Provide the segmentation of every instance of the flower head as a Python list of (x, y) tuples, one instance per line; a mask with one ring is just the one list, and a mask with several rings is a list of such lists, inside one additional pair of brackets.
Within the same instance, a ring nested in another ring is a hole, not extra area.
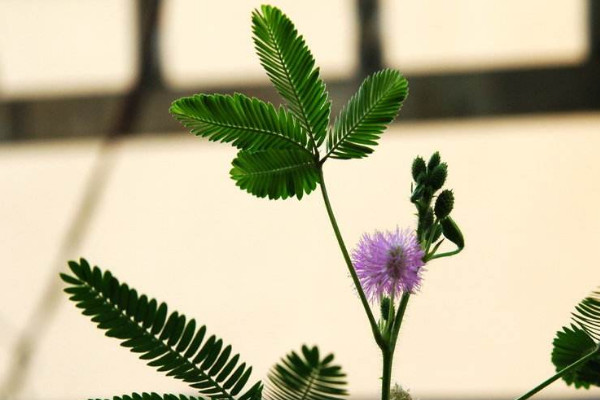
[(372, 300), (378, 299), (383, 295), (395, 297), (404, 292), (413, 293), (420, 287), (424, 253), (417, 240), (415, 233), (409, 230), (401, 231), (397, 228), (391, 232), (381, 232), (377, 231), (372, 235), (364, 234), (352, 255), (353, 264), (366, 295)]

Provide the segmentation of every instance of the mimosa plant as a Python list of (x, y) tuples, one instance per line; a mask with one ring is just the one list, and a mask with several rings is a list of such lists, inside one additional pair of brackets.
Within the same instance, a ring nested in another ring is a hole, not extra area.
[[(424, 266), (433, 260), (458, 254), (465, 246), (463, 234), (451, 216), (454, 205), (454, 192), (445, 188), (448, 168), (436, 151), (427, 161), (418, 156), (412, 163), (413, 188), (407, 197), (416, 207), (416, 228), (365, 234), (353, 252), (348, 251), (337, 223), (326, 188), (323, 167), (329, 159), (346, 160), (365, 158), (372, 153), (380, 136), (395, 118), (408, 94), (408, 83), (399, 71), (386, 69), (368, 77), (330, 125), (331, 101), (311, 52), (291, 21), (277, 7), (263, 6), (252, 14), (253, 37), (257, 54), (272, 83), (285, 101), (287, 107), (280, 107), (243, 95), (200, 94), (174, 101), (170, 113), (194, 134), (215, 141), (230, 144), (240, 150), (232, 163), (231, 177), (240, 188), (258, 197), (273, 199), (303, 198), (319, 187), (331, 225), (376, 343), (382, 354), (381, 400), (409, 399), (410, 395), (392, 381), (393, 359), (402, 321), (410, 299), (422, 283)], [(167, 305), (138, 292), (112, 275), (82, 260), (68, 263), (73, 274), (61, 274), (71, 298), (97, 326), (159, 371), (189, 384), (202, 397), (149, 393), (115, 396), (114, 399), (158, 400), (215, 399), (242, 400), (338, 400), (347, 395), (345, 374), (332, 355), (323, 356), (317, 347), (303, 346), (299, 352), (291, 352), (272, 368), (266, 384), (251, 379), (252, 368), (228, 345), (201, 324), (176, 311), (169, 312)], [(600, 386), (600, 292), (595, 292), (577, 306), (572, 323), (556, 334), (552, 359), (558, 373), (519, 398), (527, 399), (560, 377), (576, 387)], [(452, 243), (452, 249), (444, 250), (445, 243)]]

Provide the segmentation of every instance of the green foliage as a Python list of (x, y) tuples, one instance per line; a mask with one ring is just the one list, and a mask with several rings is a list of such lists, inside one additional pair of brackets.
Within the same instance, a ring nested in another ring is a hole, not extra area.
[(286, 198), (296, 196), (300, 200), (304, 193), (309, 193), (314, 190), (319, 179), (319, 172), (310, 153), (293, 149), (271, 149), (257, 152), (240, 151), (233, 161), (233, 167), (230, 172), (231, 176), (239, 187), (258, 197), (267, 197), (271, 199)]
[(372, 146), (377, 145), (377, 141), (387, 126), (397, 115), (404, 100), (408, 94), (408, 82), (398, 71), (386, 69), (366, 78), (356, 93), (349, 101), (338, 116), (328, 137), (327, 145), (328, 153), (333, 158), (345, 159), (362, 158), (373, 152)]
[(271, 81), (283, 98), (287, 101), (291, 111), (310, 135), (316, 149), (325, 139), (329, 118), (331, 105), (323, 82), (319, 76), (319, 69), (315, 67), (315, 61), (303, 38), (298, 32), (291, 21), (278, 9), (271, 6), (263, 5), (259, 11), (255, 10), (252, 15), (255, 49), (265, 70)]
[(572, 324), (557, 332), (553, 344), (552, 361), (558, 372), (586, 356), (595, 353), (593, 357), (578, 367), (570, 370), (561, 377), (569, 385), (573, 385), (577, 388), (588, 388), (592, 386), (600, 386), (600, 290), (597, 290), (580, 302), (577, 306), (572, 318)]
[[(193, 133), (213, 141), (229, 143), (241, 150), (234, 162), (231, 176), (239, 187), (256, 196), (272, 199), (300, 198), (314, 190), (319, 182), (320, 170), (328, 157), (341, 159), (362, 158), (371, 153), (383, 131), (396, 116), (409, 91), (407, 82), (398, 71), (384, 70), (367, 78), (336, 119), (333, 128), (329, 128), (331, 105), (327, 91), (313, 57), (304, 40), (287, 16), (275, 7), (265, 5), (252, 13), (252, 26), (255, 48), (261, 63), (274, 86), (287, 103), (289, 111), (243, 95), (197, 95), (176, 100), (169, 109), (172, 115)], [(326, 156), (320, 157), (319, 148), (327, 138)]]
[[(168, 394), (146, 393), (135, 393), (128, 395), (114, 396), (109, 400), (205, 400), (200, 397), (196, 397), (181, 395)], [(100, 399), (89, 399), (92, 400), (102, 400)]]
[(295, 352), (291, 352), (272, 368), (269, 374), (269, 383), (266, 388), (265, 397), (269, 400), (340, 400), (347, 396), (345, 375), (340, 366), (333, 364), (334, 356), (331, 354), (321, 359), (318, 348), (303, 346), (300, 355)]
[(154, 367), (170, 376), (185, 381), (202, 394), (214, 399), (222, 399), (257, 400), (261, 398), (262, 384), (258, 382), (242, 393), (250, 377), (252, 369), (239, 361), (239, 355), (232, 356), (232, 346), (225, 346), (222, 340), (213, 335), (206, 339), (206, 326), (198, 327), (194, 319), (188, 321), (184, 315), (177, 312), (168, 312), (167, 305), (142, 295), (124, 283), (120, 283), (109, 271), (103, 272), (97, 267), (92, 268), (84, 258), (78, 263), (73, 261), (69, 262), (69, 266), (74, 275), (61, 274), (61, 278), (69, 285), (65, 290), (85, 315), (91, 316), (98, 328), (106, 331), (106, 335), (121, 340), (121, 345), (130, 348), (132, 352), (140, 353), (140, 358), (148, 361), (148, 365)]
[(262, 150), (270, 148), (289, 148), (304, 149), (307, 144), (306, 134), (293, 117), (283, 108), (276, 109), (272, 104), (240, 94), (236, 94), (232, 96), (215, 94), (211, 95), (200, 94), (189, 97), (182, 98), (174, 102), (170, 109), (171, 114), (194, 134), (215, 141), (229, 143), (240, 149), (249, 150)]

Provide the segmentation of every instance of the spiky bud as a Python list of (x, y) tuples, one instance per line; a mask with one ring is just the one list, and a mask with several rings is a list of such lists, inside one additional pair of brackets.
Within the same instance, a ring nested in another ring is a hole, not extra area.
[(452, 190), (443, 190), (438, 196), (436, 200), (434, 209), (436, 217), (441, 220), (447, 217), (451, 212), (453, 208), (454, 204), (454, 196)]
[(431, 188), (434, 192), (440, 189), (444, 184), (446, 180), (447, 176), (447, 163), (441, 163), (434, 168), (429, 174), (428, 179), (428, 183)]
[(414, 181), (418, 183), (420, 183), (426, 175), (427, 171), (427, 168), (425, 162), (423, 158), (419, 156), (414, 159), (412, 166), (412, 176)]
[(390, 310), (391, 305), (391, 301), (389, 297), (388, 298), (387, 296), (382, 298), (380, 308), (381, 306), (381, 313), (383, 320), (388, 321)]
[(430, 158), (427, 165), (428, 171), (432, 172), (431, 171), (440, 164), (441, 160), (441, 157), (438, 151), (436, 151)]

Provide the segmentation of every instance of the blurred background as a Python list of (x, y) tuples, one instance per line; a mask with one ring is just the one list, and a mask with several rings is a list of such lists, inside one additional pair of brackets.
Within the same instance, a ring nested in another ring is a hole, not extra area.
[[(75, 399), (147, 391), (189, 393), (187, 386), (156, 373), (96, 329), (61, 294), (57, 274), (66, 268), (65, 260), (84, 256), (142, 291), (199, 320), (234, 346), (255, 369), (254, 377), (261, 378), (280, 357), (304, 343), (317, 344), (326, 352), (333, 352), (348, 374), (352, 399), (377, 399), (380, 373), (379, 354), (335, 243), (319, 193), (303, 199), (275, 202), (254, 198), (238, 190), (227, 176), (235, 149), (206, 142), (184, 132), (166, 112), (173, 99), (196, 92), (241, 92), (279, 103), (254, 54), (249, 15), (262, 1), (148, 0), (1, 0), (0, 11), (0, 399)], [(600, 3), (593, 0), (456, 0), (451, 2), (439, 0), (271, 0), (293, 20), (313, 52), (338, 112), (366, 75), (387, 66), (401, 70), (410, 82), (410, 95), (396, 123), (385, 133), (376, 152), (364, 161), (331, 161), (325, 171), (332, 201), (348, 245), (352, 248), (363, 232), (415, 225), (409, 198), (411, 159), (438, 151), (449, 164), (449, 184), (457, 199), (454, 213), (467, 239), (467, 249), (458, 256), (430, 263), (421, 292), (411, 300), (398, 350), (394, 378), (420, 399), (507, 399), (517, 397), (553, 373), (550, 357), (554, 332), (567, 323), (572, 307), (600, 283), (599, 265), (594, 255), (600, 239), (600, 165)], [(558, 381), (538, 398), (600, 398), (600, 390), (577, 391)]]

